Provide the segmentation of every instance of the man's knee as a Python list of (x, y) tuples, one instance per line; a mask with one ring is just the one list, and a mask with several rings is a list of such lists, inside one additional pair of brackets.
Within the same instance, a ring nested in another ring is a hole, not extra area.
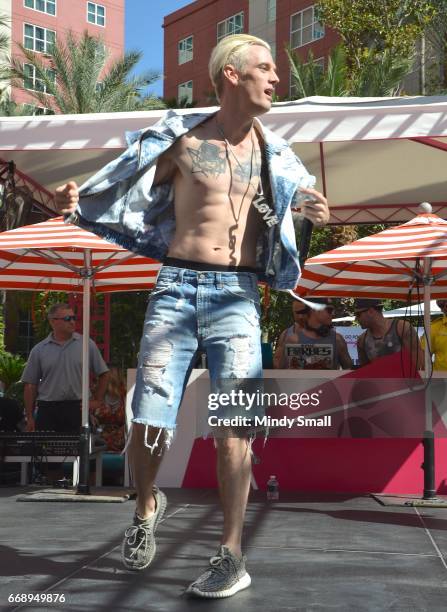
[(250, 454), (250, 439), (248, 435), (233, 437), (228, 436), (218, 437), (215, 438), (215, 443), (217, 450), (218, 455), (221, 457), (230, 457), (235, 455), (240, 456), (242, 452)]

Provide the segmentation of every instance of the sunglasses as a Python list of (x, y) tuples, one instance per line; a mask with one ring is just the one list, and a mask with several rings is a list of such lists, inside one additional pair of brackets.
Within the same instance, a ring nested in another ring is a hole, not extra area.
[(369, 309), (361, 309), (363, 310), (359, 310), (355, 311), (355, 316), (357, 317), (368, 310)]
[(76, 320), (76, 316), (74, 315), (67, 315), (63, 317), (52, 317), (53, 320), (62, 320), (66, 322), (74, 321)]

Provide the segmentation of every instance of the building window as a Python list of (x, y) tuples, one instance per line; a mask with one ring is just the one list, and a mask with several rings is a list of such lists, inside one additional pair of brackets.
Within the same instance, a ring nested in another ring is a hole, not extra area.
[(16, 352), (25, 358), (28, 358), (30, 352), (34, 344), (34, 332), (31, 309), (24, 310), (20, 308), (19, 314), (17, 345)]
[(25, 23), (24, 26), (24, 48), (41, 53), (50, 53), (56, 39), (56, 33), (55, 31)]
[(276, 0), (267, 0), (267, 22), (270, 23), (276, 21)]
[(242, 33), (244, 29), (244, 14), (245, 13), (241, 12), (222, 21), (217, 24), (217, 40), (218, 42), (225, 37), (231, 35), (235, 34)]
[[(290, 85), (289, 90), (289, 97), (293, 99), (298, 99), (298, 89), (294, 77), (293, 79), (292, 71), (290, 71), (290, 76), (289, 81)], [(324, 57), (323, 57), (312, 60), (315, 65), (315, 70), (319, 72), (323, 72), (324, 70), (325, 61)], [(307, 63), (303, 65), (309, 65)]]
[(321, 39), (324, 35), (324, 27), (320, 22), (316, 21), (314, 6), (312, 6), (291, 16), (290, 39), (291, 47), (294, 49), (310, 43), (316, 40)]
[(191, 104), (193, 99), (193, 81), (192, 80), (185, 82), (178, 85), (178, 103), (184, 103)]
[[(31, 64), (24, 64), (24, 72), (25, 76), (24, 81), (24, 88), (30, 90), (48, 93), (44, 81), (36, 76), (36, 72), (35, 67)], [(55, 83), (56, 77), (56, 72), (48, 67), (47, 72), (48, 77)]]
[(87, 21), (90, 23), (101, 26), (105, 26), (105, 6), (91, 2), (87, 2)]
[(54, 16), (56, 13), (56, 0), (24, 0), (24, 6), (28, 8)]
[(46, 107), (34, 105), (34, 104), (25, 103), (22, 105), (27, 114), (31, 116), (48, 115), (53, 115), (56, 113), (51, 109)]
[(193, 59), (193, 35), (183, 39), (179, 41), (178, 46), (178, 64), (180, 65), (190, 61)]

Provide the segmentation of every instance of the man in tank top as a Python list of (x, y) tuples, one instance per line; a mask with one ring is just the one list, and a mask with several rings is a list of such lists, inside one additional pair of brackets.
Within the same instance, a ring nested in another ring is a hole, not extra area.
[[(352, 369), (352, 362), (344, 338), (332, 328), (332, 317), (334, 309), (332, 301), (328, 299), (311, 298), (313, 302), (320, 303), (326, 307), (322, 310), (316, 310), (300, 303), (297, 309), (301, 320), (286, 330), (281, 334), (275, 354), (275, 360), (274, 364), (276, 368), (303, 369)], [(299, 317), (293, 311), (295, 318)]]
[(412, 361), (419, 369), (423, 369), (424, 359), (423, 350), (415, 330), (409, 322), (401, 319), (386, 319), (383, 314), (383, 305), (379, 299), (355, 299), (355, 315), (360, 325), (366, 331), (359, 336), (357, 343), (360, 366), (370, 363), (380, 357), (399, 352), (404, 347), (410, 352)]
[[(430, 342), (430, 347), (431, 351), (434, 356), (433, 370), (438, 371), (443, 371), (447, 370), (447, 300), (441, 299), (443, 300), (437, 300), (437, 304), (442, 313), (442, 316), (434, 320), (431, 325)], [(425, 351), (425, 337), (422, 340), (422, 345)]]
[(289, 341), (289, 337), (298, 335), (298, 330), (302, 329), (304, 322), (304, 316), (308, 309), (305, 304), (297, 300), (293, 300), (292, 305), (292, 314), (294, 322), (290, 327), (286, 329), (281, 333), (277, 342), (275, 353), (273, 359), (273, 368), (278, 369), (285, 368), (285, 343)]

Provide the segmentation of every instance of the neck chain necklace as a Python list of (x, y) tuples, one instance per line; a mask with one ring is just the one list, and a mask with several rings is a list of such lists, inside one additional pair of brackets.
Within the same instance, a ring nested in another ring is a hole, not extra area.
[(237, 232), (239, 225), (239, 221), (245, 199), (250, 187), (253, 174), (253, 164), (255, 148), (252, 127), (250, 132), (251, 138), (250, 170), (247, 183), (237, 214), (231, 193), (233, 184), (233, 169), (230, 160), (230, 151), (234, 158), (240, 171), (241, 181), (243, 181), (246, 175), (246, 171), (233, 150), (228, 141), (223, 130), (219, 125), (216, 117), (216, 126), (219, 133), (224, 140), (226, 157), (228, 164), (230, 177), (230, 181), (228, 193), (234, 224), (230, 226), (228, 230), (229, 238), (229, 259), (230, 265), (237, 265), (238, 261), (235, 255), (237, 240)]
[[(235, 153), (226, 136), (221, 126), (217, 123), (216, 119), (216, 126), (219, 133), (223, 139), (226, 147), (226, 151), (231, 153), (239, 167), (243, 174), (245, 172), (242, 165)], [(251, 153), (251, 166), (252, 166), (254, 151), (253, 129), (250, 127), (250, 132), (252, 148)], [(250, 177), (251, 180), (251, 174)]]
[(241, 173), (241, 179), (246, 173), (246, 171), (233, 150), (221, 126), (218, 124), (216, 118), (216, 126), (219, 133), (224, 140), (226, 156), (230, 172), (230, 179), (229, 198), (233, 217), (236, 225), (232, 227), (237, 229), (244, 202), (250, 187), (253, 174), (253, 163), (255, 155), (255, 148), (253, 134), (253, 129), (250, 130), (251, 141), (250, 170), (246, 188), (241, 201), (237, 215), (236, 214), (231, 192), (231, 188), (233, 183), (233, 172), (229, 157), (229, 153), (231, 153), (239, 168)]

